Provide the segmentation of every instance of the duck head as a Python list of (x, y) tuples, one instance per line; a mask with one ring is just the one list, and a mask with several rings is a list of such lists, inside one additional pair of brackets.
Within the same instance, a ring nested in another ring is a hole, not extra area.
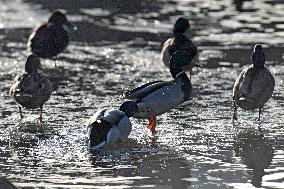
[(25, 66), (25, 72), (29, 74), (36, 73), (38, 72), (38, 69), (40, 65), (40, 61), (38, 56), (34, 54), (30, 54), (32, 55), (29, 55), (26, 61)]
[(129, 118), (133, 116), (138, 110), (138, 106), (136, 102), (132, 101), (126, 101), (120, 106), (119, 110), (125, 113), (125, 115)]
[(265, 61), (265, 55), (263, 51), (262, 46), (260, 44), (256, 44), (254, 47), (254, 49), (251, 57), (253, 65), (256, 67), (264, 67)]
[(202, 66), (197, 64), (193, 62), (192, 61), (193, 57), (189, 52), (185, 51), (177, 51), (171, 56), (170, 61), (170, 71), (174, 79), (176, 76), (176, 75), (184, 71), (185, 68), (189, 68), (191, 74), (193, 66), (194, 67), (202, 67)]
[(175, 35), (180, 34), (184, 34), (188, 37), (190, 37), (190, 25), (188, 20), (182, 17), (181, 17), (177, 19), (174, 25), (173, 30), (173, 34)]
[(70, 23), (67, 19), (65, 14), (58, 10), (57, 10), (53, 12), (50, 16), (48, 20), (48, 23), (52, 23), (53, 24), (62, 26), (64, 29), (68, 34), (72, 33), (75, 28), (73, 24)]

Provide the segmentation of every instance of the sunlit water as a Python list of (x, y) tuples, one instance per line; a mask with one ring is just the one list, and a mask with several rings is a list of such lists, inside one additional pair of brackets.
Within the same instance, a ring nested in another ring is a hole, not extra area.
[[(283, 49), (284, 37), (284, 1), (249, 1), (244, 4), (245, 11), (241, 13), (235, 11), (229, 0), (211, 1), (202, 0), (181, 1), (119, 1), (65, 0), (45, 1), (41, 0), (27, 1), (16, 0), (11, 2), (7, 0), (1, 1), (0, 28), (0, 77), (1, 81), (0, 110), (0, 144), (0, 164), (1, 174), (20, 188), (209, 188), (284, 188), (284, 144), (283, 79), (284, 69), (282, 65), (284, 53)], [(118, 98), (126, 89), (148, 81), (172, 79), (169, 72), (160, 61), (159, 54), (161, 43), (168, 36), (172, 23), (181, 15), (189, 17), (195, 33), (194, 39), (200, 50), (200, 62), (206, 69), (195, 69), (192, 79), (193, 91), (191, 100), (158, 117), (157, 138), (150, 138), (146, 129), (146, 121), (132, 119), (134, 128), (129, 140), (105, 150), (92, 152), (88, 149), (85, 122), (97, 109), (111, 106), (116, 107), (123, 101)], [(15, 75), (21, 71), (26, 56), (25, 45), (32, 28), (47, 17), (50, 11), (57, 8), (68, 10), (68, 18), (78, 27), (67, 50), (56, 58), (57, 68), (54, 67), (55, 60), (42, 60), (43, 64), (50, 68), (47, 74), (51, 76), (57, 89), (44, 107), (44, 124), (40, 125), (37, 120), (38, 111), (24, 110), (25, 119), (20, 123), (16, 104), (9, 97), (9, 88)], [(276, 85), (273, 97), (265, 106), (261, 124), (262, 131), (258, 132), (257, 111), (247, 112), (240, 110), (239, 115), (240, 123), (232, 124), (232, 86), (237, 75), (244, 66), (250, 63), (250, 55), (253, 45), (258, 42), (264, 43), (268, 66), (275, 76)]]

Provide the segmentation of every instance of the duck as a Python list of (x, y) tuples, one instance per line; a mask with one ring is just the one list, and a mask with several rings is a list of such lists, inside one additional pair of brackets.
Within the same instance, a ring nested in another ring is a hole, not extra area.
[(121, 140), (128, 138), (132, 130), (132, 125), (129, 119), (137, 112), (138, 108), (137, 104), (131, 101), (125, 101), (119, 108), (118, 110), (116, 109), (107, 112), (108, 109), (103, 109), (99, 110), (88, 120), (87, 125), (87, 130), (89, 142), (89, 146), (93, 149), (100, 149), (112, 144), (114, 144)]
[(272, 96), (275, 85), (275, 80), (272, 74), (265, 66), (265, 54), (261, 44), (256, 44), (253, 51), (251, 56), (252, 64), (248, 67), (243, 69), (241, 73), (238, 76), (234, 84), (233, 91), (233, 100), (234, 108), (233, 121), (238, 120), (237, 113), (237, 107), (247, 110), (251, 110), (258, 109), (259, 114), (257, 120), (260, 121), (262, 109), (265, 104)]
[(170, 61), (170, 70), (171, 74), (174, 79), (173, 81), (153, 81), (134, 88), (128, 91), (123, 95), (125, 99), (132, 101), (136, 103), (138, 107), (138, 111), (133, 115), (134, 118), (143, 119), (148, 119), (149, 121), (147, 127), (152, 134), (156, 134), (156, 117), (166, 112), (188, 100), (190, 97), (192, 89), (191, 81), (183, 69), (185, 67), (203, 67), (192, 62), (193, 56), (187, 51), (177, 51), (171, 56)]
[(74, 29), (74, 27), (67, 19), (65, 14), (58, 10), (55, 10), (49, 17), (47, 21), (48, 22), (43, 23), (38, 27), (35, 28), (29, 37), (27, 45), (27, 49), (29, 54), (35, 54), (40, 57), (43, 58), (50, 58), (55, 56), (65, 50), (68, 45), (71, 34)]
[(10, 89), (10, 95), (17, 104), (19, 108), (20, 117), (21, 121), (23, 119), (22, 108), (31, 109), (35, 109), (40, 108), (40, 115), (39, 119), (41, 123), (43, 119), (42, 116), (43, 105), (48, 101), (51, 96), (53, 90), (52, 83), (48, 79), (48, 78), (43, 75), (38, 73), (38, 69), (40, 64), (39, 56), (32, 54), (27, 57), (25, 64), (25, 72), (16, 76)]
[[(191, 40), (191, 28), (188, 20), (182, 17), (181, 17), (176, 20), (176, 21), (173, 28), (173, 37), (170, 38), (166, 40), (163, 44), (163, 46), (161, 52), (161, 59), (165, 66), (169, 68), (169, 60), (172, 54), (179, 50), (181, 50), (188, 51), (194, 59), (192, 60), (196, 62), (198, 57), (197, 58), (198, 51), (197, 47)], [(191, 72), (193, 71), (189, 68), (185, 70), (189, 70)]]

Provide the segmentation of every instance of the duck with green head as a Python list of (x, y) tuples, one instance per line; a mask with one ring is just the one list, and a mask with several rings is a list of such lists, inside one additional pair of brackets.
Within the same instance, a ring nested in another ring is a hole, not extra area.
[(138, 110), (133, 116), (134, 118), (147, 119), (149, 120), (148, 127), (153, 134), (155, 132), (156, 122), (156, 116), (160, 115), (166, 112), (188, 100), (191, 94), (192, 87), (191, 82), (189, 78), (183, 69), (186, 67), (191, 67), (195, 66), (202, 67), (197, 64), (192, 63), (192, 55), (186, 51), (178, 51), (172, 55), (170, 59), (170, 71), (172, 76), (174, 80), (169, 82), (161, 81), (157, 81), (151, 82), (135, 88), (125, 93), (125, 98), (133, 101), (138, 105)]
[(233, 90), (234, 112), (233, 116), (233, 120), (237, 120), (237, 108), (238, 106), (246, 110), (253, 110), (258, 108), (259, 112), (258, 121), (260, 121), (261, 111), (264, 105), (271, 97), (274, 89), (275, 83), (274, 77), (271, 73), (265, 66), (265, 56), (261, 44), (255, 45), (251, 58), (252, 60), (252, 65), (247, 68), (243, 69), (243, 70), (237, 78), (234, 85)]
[(51, 96), (53, 87), (50, 81), (44, 76), (38, 73), (38, 69), (40, 64), (39, 57), (33, 54), (28, 56), (25, 65), (25, 72), (16, 76), (12, 85), (10, 89), (10, 94), (14, 101), (18, 104), (19, 108), (20, 116), (21, 120), (23, 118), (22, 111), (22, 107), (29, 109), (35, 109), (40, 108), (40, 122), (42, 122), (42, 112), (43, 106)]
[(131, 101), (127, 101), (122, 104), (118, 110), (107, 111), (107, 109), (103, 109), (98, 111), (89, 119), (87, 129), (88, 129), (88, 133), (89, 145), (91, 149), (99, 149), (116, 143), (121, 140), (128, 138), (132, 130), (132, 125), (129, 119), (131, 117), (135, 114), (138, 109), (137, 104)]

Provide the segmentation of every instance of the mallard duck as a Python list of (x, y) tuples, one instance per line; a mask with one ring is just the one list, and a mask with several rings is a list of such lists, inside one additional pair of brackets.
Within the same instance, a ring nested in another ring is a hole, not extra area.
[[(168, 39), (164, 42), (163, 47), (161, 53), (161, 59), (165, 66), (169, 67), (169, 60), (171, 56), (174, 53), (179, 50), (181, 50), (188, 51), (191, 55), (191, 57), (197, 58), (197, 52), (198, 52), (197, 48), (194, 44), (190, 39), (191, 31), (189, 21), (186, 19), (182, 17), (178, 18), (173, 28), (173, 36), (175, 36)], [(189, 69), (189, 71), (193, 71), (191, 70)], [(197, 60), (192, 60), (195, 61)]]
[(88, 124), (88, 136), (90, 143), (90, 147), (94, 149), (98, 149), (103, 147), (109, 144), (113, 144), (117, 142), (121, 139), (127, 138), (130, 134), (132, 130), (132, 125), (129, 118), (133, 116), (138, 109), (138, 107), (136, 103), (130, 101), (126, 101), (120, 106), (119, 110), (113, 110), (106, 113), (107, 109), (99, 110), (89, 119)]
[(25, 73), (16, 76), (12, 85), (10, 89), (10, 94), (13, 99), (19, 106), (20, 117), (22, 120), (23, 116), (22, 113), (21, 108), (24, 107), (28, 109), (35, 109), (40, 108), (40, 116), (39, 118), (42, 123), (42, 110), (45, 103), (50, 97), (52, 93), (52, 85), (50, 81), (44, 76), (38, 73), (38, 69), (40, 64), (39, 57), (33, 54), (28, 56), (25, 65)]
[(275, 83), (274, 77), (271, 73), (265, 66), (265, 55), (260, 44), (255, 45), (251, 58), (252, 60), (252, 65), (247, 68), (243, 69), (243, 70), (237, 78), (234, 85), (233, 92), (234, 109), (233, 120), (237, 120), (237, 106), (238, 106), (246, 110), (253, 110), (258, 108), (259, 112), (258, 121), (260, 121), (261, 110), (264, 105), (271, 97), (274, 89)]
[(69, 22), (68, 21), (65, 15), (61, 12), (57, 10), (50, 15), (50, 16), (47, 22), (42, 24), (38, 27), (34, 29), (28, 40), (27, 48), (29, 53), (32, 53), (38, 55), (38, 56), (43, 58), (47, 58), (55, 56), (64, 50), (67, 46), (69, 42), (70, 35), (74, 28), (74, 26)]
[(134, 101), (138, 106), (138, 111), (133, 116), (134, 118), (147, 119), (149, 120), (148, 127), (153, 134), (157, 131), (155, 129), (156, 125), (156, 116), (160, 115), (179, 105), (188, 100), (191, 94), (192, 87), (191, 82), (187, 75), (183, 70), (184, 67), (191, 67), (195, 66), (202, 67), (197, 64), (192, 63), (192, 57), (190, 53), (186, 51), (178, 51), (174, 53), (170, 59), (170, 71), (172, 76), (174, 80), (169, 82), (161, 81), (157, 81), (151, 82), (135, 88), (125, 93), (125, 98)]

